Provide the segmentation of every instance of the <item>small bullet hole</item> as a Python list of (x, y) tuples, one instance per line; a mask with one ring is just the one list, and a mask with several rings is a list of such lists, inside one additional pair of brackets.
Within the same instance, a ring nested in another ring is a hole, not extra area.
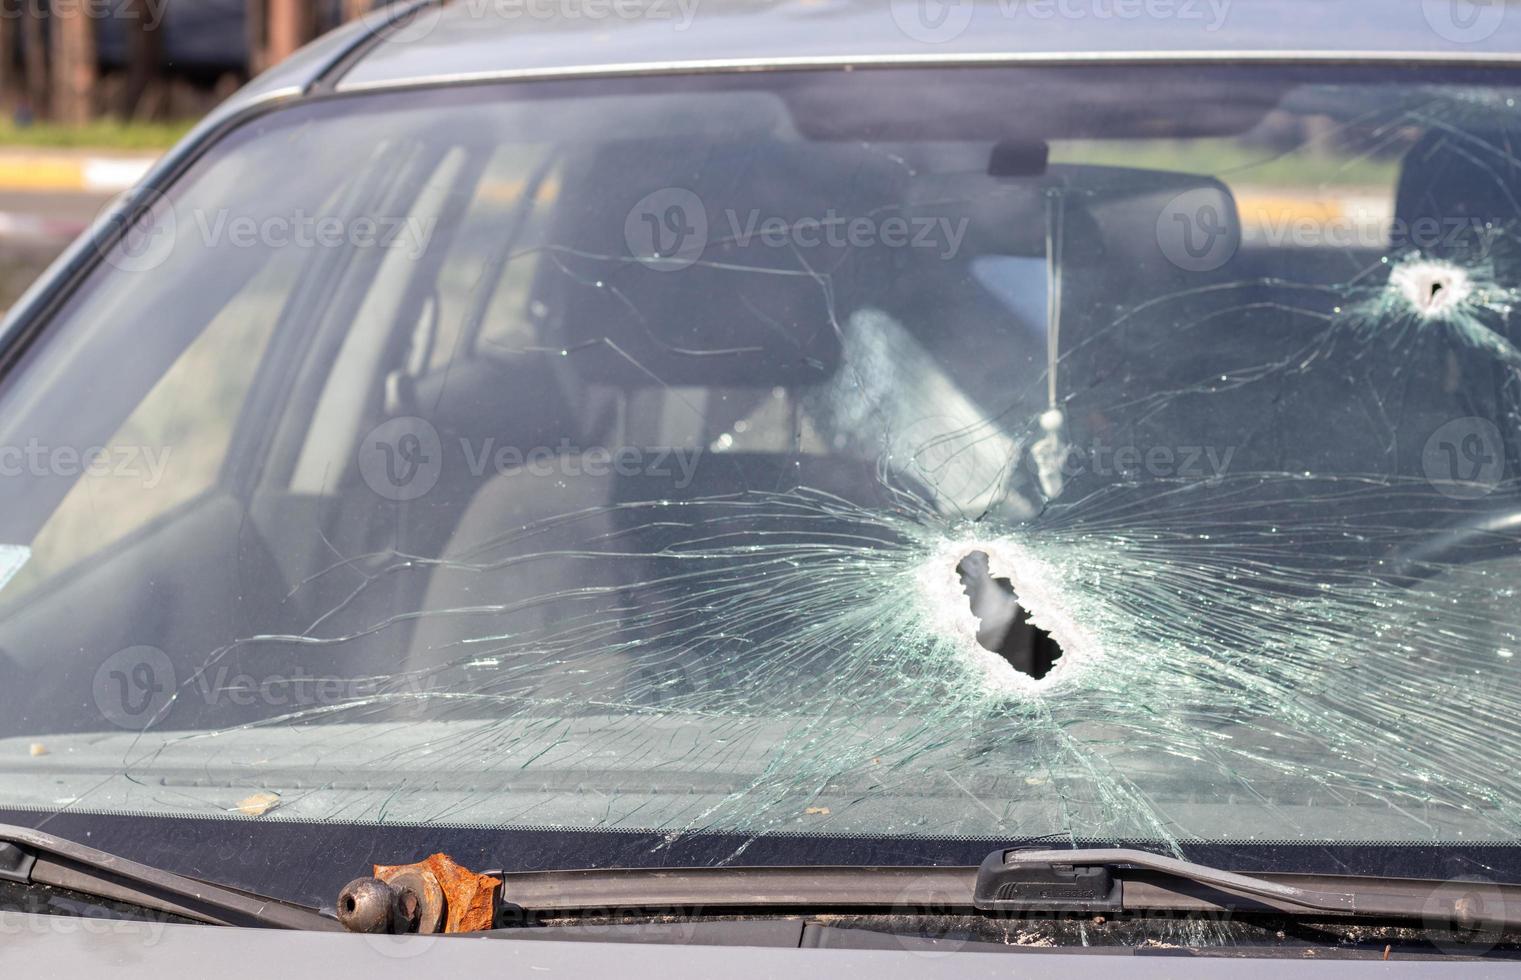
[(1063, 652), (1048, 633), (1029, 623), (1027, 611), (1019, 601), (1009, 579), (991, 577), (987, 553), (975, 550), (967, 555), (955, 566), (973, 613), (980, 621), (976, 639), (980, 645), (1002, 657), (1016, 669), (1036, 679), (1045, 678)]

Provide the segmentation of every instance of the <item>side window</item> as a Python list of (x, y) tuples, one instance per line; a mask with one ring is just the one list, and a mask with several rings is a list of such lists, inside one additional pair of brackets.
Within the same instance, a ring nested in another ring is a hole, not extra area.
[[(528, 292), (542, 256), (533, 247), (542, 240), (539, 225), (553, 205), (558, 192), (558, 179), (553, 171), (539, 179), (548, 148), (525, 145), (507, 145), (497, 150), (483, 172), (439, 277), (439, 330), (428, 370), (441, 370), (452, 357), (462, 354), (509, 354), (536, 343), (537, 337), (528, 307)], [(462, 335), (478, 310), (482, 316), (479, 331), (473, 339)], [(473, 350), (462, 350), (459, 345), (473, 343)]]
[(297, 255), (278, 255), (235, 296), (182, 353), (106, 444), (77, 461), (82, 475), (35, 537), (30, 561), (6, 589), (8, 598), (99, 551), (215, 486), (229, 446), (232, 432), (281, 308), (302, 268)]

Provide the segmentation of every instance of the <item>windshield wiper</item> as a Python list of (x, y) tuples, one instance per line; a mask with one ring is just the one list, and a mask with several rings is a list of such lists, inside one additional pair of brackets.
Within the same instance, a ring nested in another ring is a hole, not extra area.
[(1192, 907), (1293, 914), (1326, 913), (1339, 917), (1446, 921), (1464, 929), (1482, 925), (1521, 926), (1521, 886), (1438, 882), (1426, 880), (1328, 875), (1292, 875), (1250, 876), (1136, 849), (1095, 848), (1071, 850), (1002, 850), (987, 856), (978, 872), (973, 904), (982, 911), (1046, 910), (1092, 912)]
[(1521, 928), (1521, 886), (1453, 883), (1423, 880), (1331, 875), (1245, 875), (1135, 849), (1024, 850), (1015, 848), (995, 851), (978, 867), (771, 867), (666, 869), (600, 869), (501, 873), (501, 920), (610, 909), (690, 914), (753, 910), (883, 909), (910, 914), (916, 908), (986, 913), (1108, 913), (1142, 911), (1197, 913), (1240, 912), (1336, 918), (1442, 921), (1464, 929), (1482, 925)]
[(0, 880), (59, 888), (211, 924), (330, 931), (343, 930), (335, 920), (312, 910), (254, 894), (197, 880), (128, 860), (36, 830), (0, 824)]

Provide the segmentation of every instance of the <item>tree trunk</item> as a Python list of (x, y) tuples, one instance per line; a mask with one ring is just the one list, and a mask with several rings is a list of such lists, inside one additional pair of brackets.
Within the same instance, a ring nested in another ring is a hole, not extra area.
[(19, 32), (16, 18), (8, 14), (0, 15), (0, 109), (10, 115), (25, 98), (23, 78), (19, 70), (18, 43)]
[(53, 10), (50, 19), (52, 51), (53, 118), (59, 122), (76, 125), (88, 122), (92, 115), (92, 100), (97, 77), (97, 60), (93, 21), (86, 6), (73, 2), (59, 3)]
[(267, 67), (267, 60), (265, 55), (267, 18), (265, 0), (245, 0), (244, 6), (245, 28), (245, 40), (247, 52), (247, 72), (250, 78), (259, 74)]
[(163, 56), (162, 24), (153, 20), (154, 0), (126, 0), (125, 7), (128, 51), (126, 76), (117, 108), (118, 114), (126, 120), (143, 115), (144, 97), (158, 79)]
[(314, 36), (316, 7), (305, 0), (263, 0), (267, 10), (266, 67), (282, 61)]
[(45, 0), (28, 0), (23, 9), (22, 30), (24, 84), (27, 107), (34, 116), (47, 116), (51, 110), (48, 100), (48, 73), (46, 27), (44, 8)]

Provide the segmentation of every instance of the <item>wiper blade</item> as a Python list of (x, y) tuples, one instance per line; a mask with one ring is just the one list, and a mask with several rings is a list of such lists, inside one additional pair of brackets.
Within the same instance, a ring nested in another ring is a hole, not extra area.
[(1153, 911), (1218, 913), (1222, 911), (1445, 922), (1461, 928), (1484, 925), (1521, 928), (1521, 886), (1325, 875), (1246, 875), (1140, 850), (1117, 848), (1061, 850), (1011, 848), (993, 852), (980, 867), (763, 867), (664, 869), (598, 869), (500, 873), (502, 920), (612, 908), (668, 914), (756, 910), (881, 909), (910, 914), (916, 909), (991, 913), (1099, 913)]
[(29, 828), (0, 825), (0, 880), (59, 888), (159, 911), (210, 924), (252, 926), (342, 932), (342, 927), (333, 919), (306, 908), (168, 872)]
[(1310, 911), (1365, 918), (1443, 920), (1464, 928), (1482, 925), (1521, 927), (1521, 886), (1324, 875), (1250, 876), (1137, 849), (1095, 848), (1071, 850), (1002, 850), (989, 855), (978, 871), (973, 904), (982, 911), (1025, 911), (1030, 910), (1096, 912), (1180, 906), (1168, 902), (1186, 898), (1207, 903), (1208, 907), (1244, 910), (1239, 898), (1250, 899), (1256, 909), (1300, 915)]

